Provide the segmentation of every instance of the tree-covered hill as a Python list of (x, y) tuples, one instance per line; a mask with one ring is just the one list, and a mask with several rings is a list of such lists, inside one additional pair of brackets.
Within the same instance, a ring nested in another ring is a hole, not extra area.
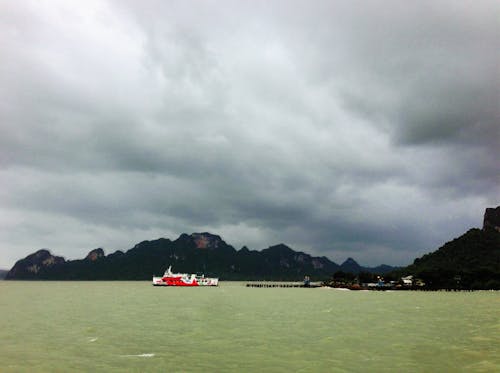
[(125, 253), (120, 251), (105, 256), (102, 249), (92, 250), (85, 259), (67, 261), (60, 257), (54, 256), (47, 250), (40, 250), (18, 261), (7, 275), (6, 279), (83, 280), (150, 280), (153, 274), (161, 275), (170, 264), (176, 272), (203, 273), (209, 276), (217, 276), (224, 280), (302, 280), (306, 274), (318, 280), (328, 277), (340, 267), (325, 257), (314, 257), (302, 252), (297, 252), (282, 244), (260, 251), (254, 251), (244, 247), (240, 250), (235, 249), (222, 240), (219, 236), (208, 233), (194, 233), (190, 235), (184, 234), (174, 241), (163, 238), (139, 243)]
[[(238, 250), (224, 242), (220, 236), (206, 233), (182, 234), (179, 238), (173, 241), (163, 238), (139, 243), (126, 252), (117, 251), (106, 256), (102, 249), (94, 249), (83, 259), (66, 261), (63, 257), (54, 256), (47, 249), (40, 250), (18, 261), (7, 275), (7, 279), (38, 280), (150, 280), (153, 275), (161, 275), (170, 264), (176, 272), (202, 273), (208, 276), (216, 276), (224, 280), (301, 280), (307, 275), (315, 281), (320, 281), (328, 278), (341, 268), (346, 271), (370, 271), (374, 269), (359, 266), (353, 259), (349, 259), (348, 264), (342, 267), (325, 257), (314, 257), (303, 252), (295, 251), (283, 244), (275, 245), (261, 251), (250, 250), (246, 247)], [(380, 265), (377, 269), (389, 270), (394, 268)]]
[(447, 243), (436, 251), (415, 259), (413, 264), (398, 271), (399, 275), (411, 275), (422, 279), (425, 283), (427, 288), (434, 289), (500, 289), (500, 206), (487, 209), (485, 213), (483, 229), (471, 229), (463, 235)]

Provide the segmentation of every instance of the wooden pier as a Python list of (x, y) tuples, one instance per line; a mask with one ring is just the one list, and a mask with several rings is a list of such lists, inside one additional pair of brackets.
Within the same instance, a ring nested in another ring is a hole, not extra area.
[(260, 288), (315, 288), (320, 286), (321, 285), (314, 284), (310, 284), (307, 286), (302, 283), (284, 283), (262, 282), (255, 282), (253, 283), (248, 283), (247, 282), (246, 287)]

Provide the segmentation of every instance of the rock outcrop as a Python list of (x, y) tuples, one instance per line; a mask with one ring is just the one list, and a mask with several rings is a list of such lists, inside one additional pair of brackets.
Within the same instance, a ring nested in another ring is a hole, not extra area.
[(495, 208), (487, 208), (484, 215), (483, 226), (483, 230), (487, 230), (492, 229), (497, 231), (500, 232), (500, 206), (499, 206)]
[(98, 248), (89, 252), (85, 259), (91, 261), (95, 261), (101, 258), (105, 257), (104, 251), (102, 248)]
[(45, 273), (53, 267), (64, 264), (67, 261), (62, 257), (52, 255), (48, 249), (41, 249), (21, 260), (17, 261), (13, 268), (6, 275), (5, 279), (33, 279), (42, 278)]
[(204, 233), (194, 233), (190, 235), (191, 239), (195, 242), (196, 247), (200, 249), (214, 249), (218, 248), (221, 243), (224, 243), (220, 236), (211, 234), (207, 232), (202, 232)]

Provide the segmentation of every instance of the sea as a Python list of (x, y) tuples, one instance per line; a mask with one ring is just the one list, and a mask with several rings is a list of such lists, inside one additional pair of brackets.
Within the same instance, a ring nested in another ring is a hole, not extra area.
[(327, 288), (250, 288), (239, 282), (221, 282), (218, 287), (187, 288), (173, 287), (153, 287), (150, 282), (86, 282), (0, 281), (0, 372), (326, 372), (500, 372), (500, 292), (345, 291)]

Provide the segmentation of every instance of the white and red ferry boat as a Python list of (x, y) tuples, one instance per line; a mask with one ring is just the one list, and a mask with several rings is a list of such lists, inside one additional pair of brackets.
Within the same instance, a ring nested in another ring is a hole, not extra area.
[(153, 280), (152, 282), (154, 286), (218, 286), (218, 278), (210, 278), (203, 275), (199, 276), (195, 274), (179, 273), (173, 273), (170, 265), (162, 277), (157, 277), (153, 276)]

